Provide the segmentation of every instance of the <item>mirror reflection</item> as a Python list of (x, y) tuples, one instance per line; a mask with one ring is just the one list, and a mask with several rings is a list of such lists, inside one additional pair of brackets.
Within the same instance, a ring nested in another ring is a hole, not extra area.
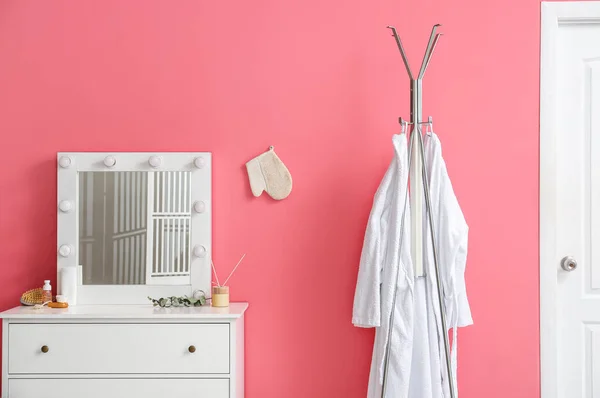
[(78, 177), (79, 207), (79, 263), (82, 267), (82, 284), (87, 285), (116, 285), (149, 284), (160, 285), (189, 284), (190, 270), (191, 172), (80, 172)]

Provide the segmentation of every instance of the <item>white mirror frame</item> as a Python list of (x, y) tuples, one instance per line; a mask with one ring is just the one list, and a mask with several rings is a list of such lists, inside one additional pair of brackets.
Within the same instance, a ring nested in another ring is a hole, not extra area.
[(75, 298), (67, 298), (78, 305), (87, 304), (150, 304), (148, 296), (155, 298), (171, 296), (192, 296), (196, 290), (202, 290), (209, 298), (211, 291), (212, 218), (212, 194), (211, 183), (212, 155), (208, 152), (171, 152), (165, 153), (117, 152), (110, 153), (92, 152), (81, 153), (59, 152), (57, 156), (58, 181), (57, 204), (57, 257), (58, 295), (64, 291), (61, 280), (61, 269), (65, 267), (74, 267), (78, 270), (79, 226), (79, 177), (78, 172), (121, 171), (191, 171), (192, 216), (191, 220), (190, 243), (191, 257), (190, 278), (191, 284), (183, 285), (83, 285), (79, 275)]

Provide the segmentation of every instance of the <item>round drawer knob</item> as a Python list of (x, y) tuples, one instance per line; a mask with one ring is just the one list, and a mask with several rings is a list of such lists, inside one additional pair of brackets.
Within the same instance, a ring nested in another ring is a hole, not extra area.
[(196, 351), (196, 347), (194, 345), (190, 345), (192, 346), (189, 346), (188, 350), (190, 353), (194, 353)]
[(45, 345), (41, 347), (41, 352), (43, 353), (47, 353), (49, 350), (48, 346)]

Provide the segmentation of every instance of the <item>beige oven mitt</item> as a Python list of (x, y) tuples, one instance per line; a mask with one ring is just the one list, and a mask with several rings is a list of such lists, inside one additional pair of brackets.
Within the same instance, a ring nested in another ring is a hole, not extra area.
[(254, 196), (258, 198), (265, 190), (269, 196), (276, 200), (280, 200), (284, 199), (291, 193), (292, 187), (292, 178), (290, 172), (274, 151), (273, 145), (268, 151), (258, 156), (246, 163), (251, 189)]

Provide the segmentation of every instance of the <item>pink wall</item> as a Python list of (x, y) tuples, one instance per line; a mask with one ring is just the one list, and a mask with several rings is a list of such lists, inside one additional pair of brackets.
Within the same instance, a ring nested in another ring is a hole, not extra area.
[[(345, 397), (364, 398), (374, 332), (353, 328), (350, 318), (359, 254), (372, 196), (392, 154), (391, 135), (398, 131), (397, 116), (408, 116), (408, 85), (397, 48), (385, 27), (394, 23), (402, 35), (414, 69), (420, 61), (432, 23), (444, 23), (444, 33), (424, 82), (424, 112), (434, 116), (454, 185), (471, 228), (467, 279), (475, 325), (460, 332), (459, 384), (462, 398), (539, 397), (537, 221), (538, 159), (539, 0), (492, 2), (473, 0), (399, 2), (297, 0), (219, 1), (156, 1), (46, 2), (7, 0), (0, 2), (0, 126), (4, 167), (0, 167), (0, 308), (16, 306), (21, 292), (55, 276), (56, 151), (212, 151), (214, 155), (214, 258), (221, 274), (227, 273), (244, 251), (248, 257), (231, 283), (233, 299), (252, 303), (247, 316), (247, 397), (256, 398)], [(272, 144), (294, 176), (294, 191), (283, 203), (251, 196), (243, 164)]]

